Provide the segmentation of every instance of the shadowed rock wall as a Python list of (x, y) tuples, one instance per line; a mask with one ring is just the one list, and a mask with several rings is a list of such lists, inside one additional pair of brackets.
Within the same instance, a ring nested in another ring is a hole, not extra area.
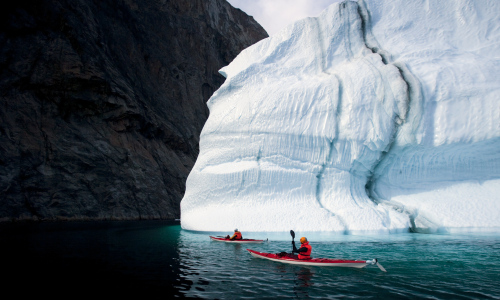
[(185, 190), (185, 181), (198, 155), (199, 134), (208, 116), (206, 101), (225, 80), (217, 71), (229, 63), (241, 50), (266, 37), (267, 33), (253, 19), (223, 0), (45, 0), (33, 1), (19, 0), (0, 7), (0, 221), (29, 220), (173, 219), (180, 217), (179, 204)]

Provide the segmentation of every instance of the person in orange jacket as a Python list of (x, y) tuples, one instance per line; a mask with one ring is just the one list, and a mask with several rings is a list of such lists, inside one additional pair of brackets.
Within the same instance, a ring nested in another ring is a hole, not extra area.
[(298, 258), (301, 259), (309, 259), (311, 258), (311, 254), (312, 248), (309, 244), (309, 243), (306, 237), (302, 237), (300, 238), (301, 246), (299, 249), (296, 248), (295, 243), (292, 239), (292, 243), (293, 247), (292, 253), (298, 253)]
[(234, 232), (234, 234), (228, 239), (233, 240), (241, 240), (242, 238), (242, 234), (239, 230), (238, 232), (238, 229), (235, 229)]

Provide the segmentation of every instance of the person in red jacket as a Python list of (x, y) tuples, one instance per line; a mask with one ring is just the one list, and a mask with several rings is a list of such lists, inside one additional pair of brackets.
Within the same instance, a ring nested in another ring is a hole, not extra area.
[(239, 230), (238, 232), (238, 229), (235, 229), (234, 231), (235, 233), (228, 239), (233, 240), (241, 240), (242, 238), (242, 234)]
[(306, 237), (302, 237), (300, 238), (301, 246), (299, 249), (296, 248), (295, 243), (296, 242), (292, 241), (293, 248), (292, 253), (298, 253), (298, 258), (301, 259), (309, 259), (311, 258), (311, 254), (312, 248), (309, 244), (309, 243)]

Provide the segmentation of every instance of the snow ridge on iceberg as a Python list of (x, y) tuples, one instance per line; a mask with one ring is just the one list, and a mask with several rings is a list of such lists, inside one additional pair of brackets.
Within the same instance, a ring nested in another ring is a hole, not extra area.
[[(425, 85), (412, 69), (411, 60), (397, 59), (398, 49), (384, 47), (391, 42), (379, 38), (378, 32), (393, 25), (379, 16), (390, 7), (401, 7), (399, 19), (408, 18), (407, 5), (370, 1), (358, 3), (347, 1), (331, 5), (319, 17), (304, 19), (243, 51), (232, 63), (219, 71), (228, 79), (209, 101), (210, 116), (202, 131), (199, 157), (188, 178), (186, 193), (181, 203), (181, 224), (184, 229), (208, 231), (227, 231), (235, 227), (248, 231), (286, 231), (292, 228), (303, 231), (389, 231), (440, 227), (417, 206), (407, 205), (400, 195), (410, 191), (410, 196), (430, 191), (420, 186), (417, 194), (387, 174), (395, 174), (402, 166), (407, 179), (410, 169), (427, 169), (425, 157), (415, 165), (401, 164), (401, 158), (413, 157), (414, 153), (422, 150), (425, 133)], [(498, 159), (498, 154), (492, 153), (493, 161)]]

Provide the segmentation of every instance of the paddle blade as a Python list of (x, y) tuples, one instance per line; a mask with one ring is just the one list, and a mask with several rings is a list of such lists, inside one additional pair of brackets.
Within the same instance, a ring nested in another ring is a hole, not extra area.
[(377, 262), (376, 264), (381, 271), (386, 272), (387, 272), (383, 266), (379, 263)]
[(295, 234), (293, 230), (290, 230), (290, 234), (291, 234), (293, 240), (295, 238)]

